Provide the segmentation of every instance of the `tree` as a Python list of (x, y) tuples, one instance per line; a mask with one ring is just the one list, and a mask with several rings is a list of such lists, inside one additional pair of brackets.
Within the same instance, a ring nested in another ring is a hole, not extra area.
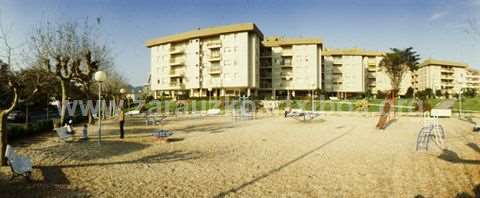
[[(98, 41), (98, 36), (93, 33), (92, 28), (87, 22), (81, 27), (76, 23), (71, 23), (67, 22), (53, 26), (50, 24), (35, 29), (31, 39), (31, 45), (33, 49), (35, 58), (38, 63), (49, 72), (56, 76), (60, 84), (61, 96), (61, 100), (60, 125), (62, 125), (65, 119), (67, 94), (66, 89), (70, 83), (80, 84), (88, 100), (91, 93), (92, 77), (98, 69), (107, 70), (111, 68), (112, 62), (107, 47)], [(91, 113), (89, 115), (91, 119)]]
[(441, 90), (439, 88), (437, 91), (436, 89), (435, 96), (437, 97), (441, 97), (443, 95)]
[(380, 63), (380, 66), (384, 68), (386, 73), (389, 77), (391, 81), (392, 93), (394, 94), (394, 98), (397, 95), (400, 89), (401, 82), (406, 72), (410, 70), (416, 70), (418, 65), (419, 55), (414, 51), (412, 47), (404, 49), (391, 48), (391, 52), (387, 53)]
[[(1, 98), (0, 103), (0, 142), (1, 156), (5, 156), (6, 147), (8, 143), (7, 139), (8, 135), (7, 126), (7, 117), (10, 112), (13, 111), (20, 101), (26, 102), (32, 100), (36, 95), (41, 86), (48, 83), (43, 75), (37, 71), (33, 68), (25, 69), (19, 72), (8, 70), (4, 62), (0, 60), (0, 64), (2, 69), (0, 73), (0, 94)], [(7, 165), (4, 157), (0, 158), (1, 165)]]

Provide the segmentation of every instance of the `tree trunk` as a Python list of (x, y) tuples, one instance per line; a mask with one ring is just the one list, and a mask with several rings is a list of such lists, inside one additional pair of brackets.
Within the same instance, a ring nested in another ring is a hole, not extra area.
[(4, 155), (5, 157), (6, 147), (8, 142), (7, 141), (7, 131), (6, 127), (7, 123), (7, 117), (4, 110), (3, 112), (0, 112), (0, 135), (1, 143), (0, 141), (1, 149), (1, 153), (0, 151), (1, 157), (1, 166), (7, 166), (6, 161)]
[(60, 80), (62, 96), (61, 97), (61, 104), (60, 121), (60, 125), (59, 127), (63, 126), (64, 124), (66, 109), (66, 91), (65, 80)]

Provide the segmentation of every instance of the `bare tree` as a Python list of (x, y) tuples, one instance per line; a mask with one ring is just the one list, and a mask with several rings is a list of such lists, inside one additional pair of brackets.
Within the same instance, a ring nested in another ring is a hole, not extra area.
[(36, 60), (48, 71), (55, 75), (60, 82), (61, 94), (61, 102), (60, 125), (63, 125), (65, 117), (67, 95), (66, 88), (68, 84), (73, 82), (81, 84), (86, 97), (89, 98), (91, 88), (92, 78), (95, 72), (101, 68), (104, 70), (111, 68), (111, 58), (106, 46), (101, 44), (98, 40), (98, 38), (92, 31), (93, 28), (86, 22), (82, 27), (76, 23), (66, 23), (55, 25), (48, 24), (41, 27), (35, 28), (31, 40), (32, 46)]

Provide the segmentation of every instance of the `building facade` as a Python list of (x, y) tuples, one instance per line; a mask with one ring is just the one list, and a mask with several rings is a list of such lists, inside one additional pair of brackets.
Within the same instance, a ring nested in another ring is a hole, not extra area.
[[(317, 38), (293, 38), (273, 36), (264, 38), (262, 33), (254, 23), (243, 23), (216, 27), (204, 28), (149, 40), (146, 44), (150, 51), (150, 61), (151, 67), (149, 81), (151, 91), (156, 98), (162, 95), (176, 98), (180, 97), (257, 96), (279, 98), (286, 98), (298, 96), (309, 96), (316, 91), (320, 90), (340, 98), (346, 98), (362, 94), (369, 94), (374, 95), (380, 92), (386, 92), (392, 89), (390, 78), (380, 65), (385, 53), (354, 48), (348, 49), (326, 49), (321, 39)], [(424, 61), (416, 72), (407, 71), (402, 80), (399, 92), (400, 96), (406, 94), (410, 87), (418, 91), (430, 88), (435, 92), (439, 90), (451, 94), (458, 93), (461, 88), (480, 88), (480, 77), (478, 71), (469, 69), (467, 64), (449, 61), (429, 59)]]
[(480, 71), (476, 70), (472, 68), (468, 68), (467, 71), (466, 88), (476, 89), (476, 90), (480, 92)]
[(173, 96), (179, 95), (190, 97), (220, 96), (240, 94), (251, 95), (259, 86), (260, 82), (259, 65), (260, 43), (263, 39), (263, 35), (254, 24), (247, 23), (208, 28), (173, 35), (151, 40), (146, 42), (146, 46), (150, 49), (151, 57), (151, 88), (157, 97), (159, 94)]
[(443, 95), (444, 93), (452, 94), (459, 93), (461, 88), (465, 88), (467, 79), (467, 71), (468, 65), (464, 63), (459, 62), (440, 60), (432, 59), (428, 59), (421, 63), (416, 73), (418, 74), (418, 90), (432, 89), (434, 93), (437, 93), (439, 89)]
[(319, 78), (321, 71), (322, 41), (317, 38), (294, 38), (272, 37), (267, 37), (262, 43), (260, 58), (260, 86), (261, 94), (265, 96), (284, 96), (307, 95), (316, 90), (322, 88), (321, 79)]

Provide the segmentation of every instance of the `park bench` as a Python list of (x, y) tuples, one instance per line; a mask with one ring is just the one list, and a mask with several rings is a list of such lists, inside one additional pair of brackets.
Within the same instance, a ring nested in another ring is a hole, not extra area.
[(211, 116), (220, 115), (221, 111), (220, 109), (210, 109), (208, 110), (207, 111), (207, 116)]
[(476, 118), (473, 118), (472, 121), (474, 124), (473, 131), (476, 132), (480, 132), (480, 119)]
[(72, 134), (68, 134), (67, 131), (67, 127), (59, 127), (54, 129), (57, 133), (60, 139), (61, 140), (65, 142), (70, 141), (73, 136)]
[(9, 145), (7, 145), (5, 156), (7, 162), (10, 167), (12, 172), (12, 177), (9, 179), (12, 180), (18, 176), (23, 176), (28, 180), (30, 180), (30, 178), (32, 171), (32, 160), (29, 158), (25, 156), (17, 155), (15, 152), (14, 148)]

